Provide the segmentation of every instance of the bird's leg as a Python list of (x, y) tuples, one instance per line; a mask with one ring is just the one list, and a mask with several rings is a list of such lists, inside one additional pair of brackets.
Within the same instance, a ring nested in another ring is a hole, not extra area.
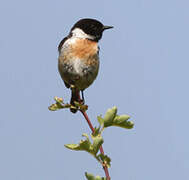
[(71, 92), (71, 98), (70, 103), (73, 107), (74, 105), (74, 108), (70, 107), (70, 111), (73, 113), (76, 113), (77, 112), (77, 108), (75, 104), (75, 102), (78, 102), (78, 97), (79, 91), (74, 87), (76, 86), (72, 85), (70, 86)]
[[(82, 100), (80, 97), (80, 90), (76, 89), (74, 85), (70, 85), (72, 86), (70, 87), (72, 91), (73, 93), (74, 91), (75, 96), (74, 100), (77, 102), (81, 104), (84, 104), (85, 102), (84, 96), (84, 92), (85, 91), (81, 90)], [(71, 101), (72, 103), (73, 105), (73, 100)]]
[(84, 93), (83, 89), (82, 91), (81, 89), (82, 99), (82, 104), (85, 104)]

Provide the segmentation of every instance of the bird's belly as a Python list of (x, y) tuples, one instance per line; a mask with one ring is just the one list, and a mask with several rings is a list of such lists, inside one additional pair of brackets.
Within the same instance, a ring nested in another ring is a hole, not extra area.
[(59, 61), (59, 71), (63, 80), (68, 84), (70, 85), (74, 85), (77, 89), (82, 90), (83, 90), (90, 86), (96, 78), (98, 73), (99, 65), (99, 60), (96, 55), (95, 57), (91, 58), (86, 59), (88, 60), (75, 59), (71, 59), (67, 61)]

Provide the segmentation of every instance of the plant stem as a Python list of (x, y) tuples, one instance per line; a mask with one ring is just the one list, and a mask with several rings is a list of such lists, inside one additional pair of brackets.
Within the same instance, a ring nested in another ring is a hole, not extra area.
[[(86, 112), (82, 110), (79, 111), (83, 114), (83, 115), (87, 122), (92, 132), (94, 132), (94, 128)], [(110, 175), (109, 174), (108, 167), (105, 165), (103, 165), (103, 167), (106, 177), (107, 180), (110, 180)], [(104, 154), (104, 151), (102, 146), (101, 145), (100, 150), (101, 154), (105, 155)], [(79, 102), (81, 102), (80, 95), (78, 91), (78, 98)]]
[[(92, 124), (87, 114), (87, 113), (82, 110), (79, 111), (82, 113), (86, 120), (92, 132), (94, 132), (94, 129)], [(108, 167), (104, 165), (103, 167), (107, 180), (110, 180), (109, 171), (108, 172)], [(102, 146), (101, 145), (100, 150), (101, 154), (104, 154), (104, 151)]]

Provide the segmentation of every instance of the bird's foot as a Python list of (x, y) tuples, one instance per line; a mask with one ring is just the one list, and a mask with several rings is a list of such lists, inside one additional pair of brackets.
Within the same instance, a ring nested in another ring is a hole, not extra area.
[(75, 106), (74, 107), (79, 110), (84, 111), (86, 111), (88, 109), (88, 105), (85, 105), (82, 100), (82, 102), (80, 101), (81, 102), (74, 101)]

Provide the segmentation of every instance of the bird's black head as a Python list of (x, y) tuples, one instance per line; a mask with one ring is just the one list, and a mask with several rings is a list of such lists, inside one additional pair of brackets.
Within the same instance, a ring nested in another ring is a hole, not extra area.
[(73, 30), (77, 29), (77, 28), (82, 30), (85, 34), (90, 36), (92, 37), (91, 39), (95, 41), (99, 41), (102, 37), (102, 34), (104, 30), (109, 29), (114, 27), (112, 26), (105, 26), (100, 22), (94, 19), (82, 19), (80, 20), (72, 27), (71, 32), (73, 32)]

